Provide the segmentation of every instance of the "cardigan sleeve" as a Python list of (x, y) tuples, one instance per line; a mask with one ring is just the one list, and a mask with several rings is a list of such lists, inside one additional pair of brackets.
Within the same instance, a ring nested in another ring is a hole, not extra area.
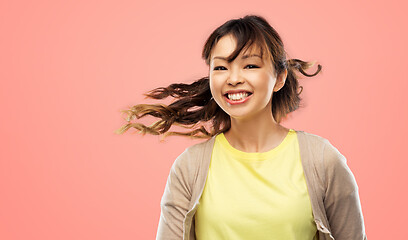
[(159, 222), (156, 236), (156, 240), (178, 240), (183, 239), (183, 224), (189, 205), (191, 197), (191, 187), (189, 184), (188, 174), (189, 168), (188, 164), (187, 149), (182, 154), (177, 157), (170, 170), (160, 204), (161, 210)]
[(366, 240), (367, 238), (365, 232), (364, 222), (362, 212), (358, 191), (358, 186), (354, 176), (347, 164), (346, 159), (327, 139), (324, 150), (324, 163), (326, 171), (326, 191), (324, 200), (324, 204), (330, 227), (333, 236), (335, 240)]

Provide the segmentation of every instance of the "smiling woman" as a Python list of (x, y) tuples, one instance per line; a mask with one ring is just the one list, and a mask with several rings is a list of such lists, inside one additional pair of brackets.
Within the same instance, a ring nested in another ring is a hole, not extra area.
[(277, 91), (283, 87), (287, 76), (287, 69), (284, 69), (277, 78), (277, 75), (271, 59), (260, 50), (256, 50), (256, 45), (249, 49), (249, 54), (243, 49), (236, 59), (229, 62), (226, 57), (219, 56), (229, 56), (236, 48), (236, 41), (233, 34), (229, 34), (219, 39), (211, 53), (214, 57), (210, 59), (210, 88), (215, 101), (231, 118), (232, 124), (236, 124), (239, 119), (255, 119), (255, 117), (266, 117), (272, 120), (268, 125), (276, 124), (272, 116), (272, 93)]
[[(282, 40), (276, 31), (263, 18), (258, 16), (249, 15), (243, 18), (228, 21), (214, 31), (207, 40), (202, 51), (202, 56), (209, 68), (209, 76), (203, 77), (190, 84), (174, 83), (166, 87), (159, 87), (144, 94), (147, 98), (162, 99), (172, 96), (175, 100), (171, 105), (155, 104), (138, 104), (122, 112), (127, 114), (127, 123), (115, 132), (121, 134), (134, 127), (143, 135), (147, 133), (165, 137), (171, 135), (189, 136), (193, 138), (210, 138), (220, 133), (228, 131), (231, 127), (231, 117), (226, 110), (226, 101), (233, 105), (240, 102), (235, 102), (231, 99), (221, 101), (221, 96), (209, 86), (218, 87), (221, 78), (228, 79), (229, 85), (246, 78), (240, 75), (243, 71), (236, 71), (237, 66), (242, 67), (251, 80), (268, 87), (261, 93), (257, 93), (257, 100), (267, 101), (275, 122), (280, 123), (289, 113), (298, 109), (301, 100), (299, 96), (303, 88), (298, 82), (296, 71), (308, 77), (314, 76), (320, 72), (321, 66), (320, 64), (314, 74), (308, 74), (304, 71), (315, 64), (297, 59), (287, 59)], [(149, 114), (160, 119), (149, 126), (135, 122), (130, 122), (135, 118), (139, 119)], [(171, 125), (175, 125), (193, 130), (186, 132), (169, 132)], [(269, 78), (275, 78), (274, 74), (280, 74), (275, 88)], [(229, 90), (237, 90), (231, 87), (223, 87), (223, 95)], [(204, 126), (203, 122), (209, 122), (210, 130)], [(250, 81), (245, 86), (250, 92)], [(275, 94), (271, 95), (273, 87)], [(234, 61), (239, 54), (240, 58)], [(196, 107), (194, 111), (188, 110)], [(271, 99), (266, 99), (268, 94)], [(236, 112), (240, 110), (232, 110)]]
[[(157, 104), (139, 104), (123, 112), (128, 113), (127, 124), (117, 131), (121, 134), (133, 126), (143, 134), (148, 133), (158, 135), (182, 135), (197, 138), (209, 138), (205, 141), (191, 146), (178, 156), (172, 165), (161, 201), (161, 210), (156, 239), (185, 239), (192, 240), (217, 239), (258, 240), (263, 239), (318, 240), (364, 240), (366, 237), (357, 184), (344, 156), (325, 138), (303, 131), (285, 128), (280, 123), (287, 115), (299, 108), (301, 88), (296, 71), (308, 77), (314, 76), (321, 71), (321, 65), (312, 75), (304, 72), (314, 64), (297, 59), (287, 59), (281, 38), (265, 19), (259, 16), (248, 15), (242, 18), (230, 20), (214, 30), (205, 43), (202, 56), (209, 68), (209, 75), (190, 84), (176, 83), (154, 89), (144, 95), (154, 99), (163, 99), (170, 96), (176, 99), (171, 105)], [(148, 114), (160, 119), (150, 126), (129, 122), (135, 118), (141, 118)], [(188, 132), (169, 132), (172, 124), (188, 128), (196, 128)], [(204, 127), (209, 122), (210, 130)]]

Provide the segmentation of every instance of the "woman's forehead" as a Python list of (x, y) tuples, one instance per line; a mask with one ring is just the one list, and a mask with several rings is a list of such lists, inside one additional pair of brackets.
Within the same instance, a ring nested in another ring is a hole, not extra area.
[(253, 44), (249, 47), (247, 48), (249, 49), (243, 49), (240, 54), (245, 55), (258, 55), (262, 57), (263, 55), (263, 53), (261, 47), (260, 47), (255, 43)]
[[(262, 59), (264, 54), (261, 48), (255, 43), (254, 43), (250, 46), (246, 45), (244, 48), (243, 47), (238, 55), (240, 59), (243, 56), (253, 56), (251, 55), (260, 56)], [(215, 47), (212, 56), (212, 60), (216, 59), (220, 59), (229, 57), (236, 49), (236, 46), (232, 47), (220, 46), (219, 47)]]
[[(227, 34), (220, 38), (216, 42), (216, 43), (213, 48), (213, 51), (217, 51), (230, 50), (235, 50), (235, 49), (237, 46), (237, 41), (236, 37), (232, 34)], [(260, 51), (259, 43), (254, 39), (250, 39), (243, 45), (245, 46), (244, 49), (243, 49), (244, 51), (245, 47), (249, 49), (246, 50), (255, 51)], [(251, 46), (248, 45), (251, 44)]]

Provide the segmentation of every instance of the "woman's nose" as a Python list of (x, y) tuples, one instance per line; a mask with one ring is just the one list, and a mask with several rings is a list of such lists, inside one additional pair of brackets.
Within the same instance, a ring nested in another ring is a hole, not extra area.
[(239, 83), (243, 83), (243, 78), (239, 72), (239, 70), (231, 70), (230, 73), (229, 77), (228, 75), (227, 83), (230, 85), (235, 85)]

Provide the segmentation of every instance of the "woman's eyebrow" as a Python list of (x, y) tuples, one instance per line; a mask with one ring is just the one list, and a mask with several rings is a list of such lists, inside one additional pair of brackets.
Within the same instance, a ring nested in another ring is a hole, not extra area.
[[(246, 55), (242, 56), (242, 59), (244, 59), (252, 57), (258, 57), (262, 59), (262, 58), (261, 56), (256, 54), (251, 54), (253, 55)], [(227, 60), (227, 59), (226, 57), (216, 56), (212, 58), (214, 59), (218, 59)]]

